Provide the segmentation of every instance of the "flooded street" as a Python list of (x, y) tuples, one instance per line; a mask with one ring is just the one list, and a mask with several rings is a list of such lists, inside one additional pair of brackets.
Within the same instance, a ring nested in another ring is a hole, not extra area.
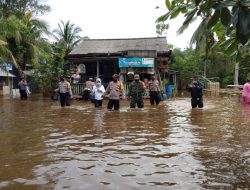
[(12, 100), (0, 97), (0, 189), (9, 190), (59, 190), (63, 189), (78, 190), (129, 190), (134, 189), (138, 190), (179, 189), (250, 189), (250, 106), (243, 106), (237, 99), (218, 97), (205, 97), (205, 109), (191, 109), (189, 98), (177, 98), (170, 101), (161, 102), (160, 106), (150, 106), (147, 99), (145, 110), (130, 110), (128, 100), (122, 100), (120, 112), (106, 110), (107, 101), (104, 102), (103, 109), (95, 109), (91, 103), (85, 103), (75, 100), (70, 108), (60, 108), (59, 103), (39, 97), (34, 97), (28, 101)]

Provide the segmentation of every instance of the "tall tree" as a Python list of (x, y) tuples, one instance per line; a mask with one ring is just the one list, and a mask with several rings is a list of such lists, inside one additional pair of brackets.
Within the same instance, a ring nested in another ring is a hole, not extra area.
[(0, 64), (2, 64), (9, 60), (11, 60), (13, 64), (18, 70), (20, 74), (22, 73), (20, 68), (15, 59), (12, 53), (8, 48), (7, 46), (7, 42), (4, 41), (0, 39)]
[[(21, 20), (14, 16), (7, 17), (9, 18), (4, 18), (0, 20), (0, 38), (7, 42), (6, 46), (12, 54), (19, 66), (24, 70), (27, 64), (34, 65), (38, 63), (40, 58), (42, 54), (48, 53), (49, 44), (44, 37), (45, 34), (48, 34), (47, 25), (43, 22), (32, 17), (32, 13), (26, 13)], [(46, 51), (43, 49), (47, 48)]]
[[(203, 76), (204, 57), (205, 55), (193, 50), (192, 48), (188, 48), (186, 49), (181, 51), (180, 49), (174, 49), (171, 55), (171, 62), (169, 66), (169, 68), (173, 70), (177, 70), (182, 79), (190, 79), (194, 74), (196, 75)], [(223, 86), (228, 84), (232, 84), (233, 80), (233, 68), (234, 66), (232, 62), (226, 57), (221, 53), (220, 54), (221, 50), (218, 49), (212, 53), (216, 54), (212, 56), (210, 54), (208, 58), (212, 61), (209, 62), (209, 66), (207, 70), (207, 78), (211, 79), (212, 80), (218, 80), (221, 84)]]
[(65, 24), (62, 20), (61, 23), (58, 23), (58, 28), (53, 31), (55, 39), (56, 39), (57, 46), (63, 49), (65, 55), (68, 55), (72, 50), (80, 41), (83, 38), (80, 36), (80, 32), (82, 31), (80, 27), (76, 26), (68, 21)]
[(19, 65), (16, 60), (15, 56), (13, 52), (10, 48), (9, 44), (6, 42), (11, 38), (16, 41), (20, 41), (21, 36), (19, 31), (21, 27), (20, 22), (15, 16), (12, 16), (6, 19), (0, 19), (0, 56), (1, 60), (0, 62), (2, 63), (6, 62), (11, 61), (14, 65), (19, 71), (21, 74), (21, 70)]
[[(184, 29), (188, 27), (197, 17), (201, 17), (203, 23), (195, 32), (196, 36), (193, 36), (193, 39), (197, 40), (197, 35), (202, 37), (205, 28), (211, 34), (206, 37), (218, 34), (218, 29), (220, 30), (222, 26), (225, 29), (223, 34), (227, 36), (226, 38), (221, 35), (218, 35), (219, 42), (215, 44), (224, 48), (224, 53), (231, 56), (235, 63), (235, 84), (237, 84), (238, 78), (237, 79), (238, 74), (239, 60), (241, 60), (242, 50), (241, 46), (247, 46), (250, 36), (250, 0), (208, 0), (204, 1), (200, 0), (165, 0), (167, 9), (169, 10), (168, 12), (157, 19), (157, 22), (163, 22), (169, 19), (174, 19), (180, 14), (184, 14), (185, 20), (182, 27)], [(208, 42), (211, 42), (211, 38), (207, 38), (209, 41), (206, 40), (206, 47), (210, 47), (209, 46)], [(206, 48), (206, 54), (208, 49)]]
[(45, 56), (46, 52), (44, 49), (48, 50), (49, 49), (49, 45), (47, 41), (44, 37), (45, 35), (49, 35), (48, 27), (46, 23), (40, 20), (36, 19), (32, 17), (32, 13), (30, 12), (31, 13), (26, 13), (21, 21), (23, 25), (24, 28), (21, 32), (21, 41), (20, 45), (25, 49), (22, 50), (24, 50), (21, 56), (23, 66), (26, 66), (28, 63), (32, 65), (38, 64), (41, 57), (41, 56)]
[[(40, 20), (34, 19), (32, 15), (40, 15), (50, 10), (49, 6), (44, 4), (47, 0), (0, 0), (0, 39), (8, 43), (1, 47), (10, 52), (15, 61), (11, 61), (17, 63), (18, 68), (22, 67), (23, 70), (28, 62), (32, 64), (38, 62), (39, 56), (38, 54), (40, 54), (44, 48), (44, 45), (48, 47), (48, 43), (43, 38), (44, 34), (48, 33), (46, 24)], [(2, 51), (1, 56), (4, 57), (2, 53)]]
[(6, 18), (12, 15), (14, 15), (18, 17), (18, 18), (22, 18), (27, 12), (31, 12), (34, 14), (43, 14), (49, 11), (50, 9), (51, 8), (47, 5), (43, 3), (47, 1), (41, 0), (0, 0), (0, 18)]
[(163, 22), (169, 19), (174, 19), (180, 14), (184, 14), (185, 20), (182, 27), (187, 28), (197, 17), (201, 17), (201, 20), (207, 19), (207, 22), (204, 22), (204, 26), (209, 30), (215, 32), (219, 24), (225, 27), (227, 36), (228, 46), (227, 48), (234, 50), (238, 50), (238, 43), (245, 45), (250, 37), (250, 0), (209, 0), (205, 1), (199, 0), (165, 0), (167, 9), (169, 10), (167, 13), (161, 16), (157, 20), (157, 22)]

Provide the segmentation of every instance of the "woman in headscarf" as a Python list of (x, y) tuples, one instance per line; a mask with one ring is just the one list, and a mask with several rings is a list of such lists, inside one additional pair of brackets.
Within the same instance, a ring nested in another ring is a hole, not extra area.
[(102, 79), (98, 78), (97, 77), (95, 85), (93, 87), (92, 92), (94, 93), (95, 101), (95, 107), (101, 107), (102, 105), (103, 99), (103, 95), (105, 92), (104, 86), (101, 84), (101, 80)]

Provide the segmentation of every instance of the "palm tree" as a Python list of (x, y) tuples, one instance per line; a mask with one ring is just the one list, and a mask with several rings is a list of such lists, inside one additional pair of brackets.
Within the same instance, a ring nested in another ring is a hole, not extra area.
[(11, 50), (7, 41), (8, 38), (12, 38), (19, 42), (20, 38), (20, 34), (18, 29), (20, 25), (18, 24), (18, 20), (13, 16), (10, 17), (6, 19), (1, 19), (0, 22), (0, 60), (0, 64), (4, 63), (8, 61), (11, 61), (15, 67), (16, 67), (20, 74), (22, 74), (22, 72), (20, 68), (20, 66), (17, 62), (16, 59)]
[(82, 31), (80, 27), (76, 26), (68, 21), (65, 24), (62, 20), (60, 25), (60, 23), (58, 23), (58, 28), (53, 31), (54, 35), (55, 40), (56, 38), (57, 44), (60, 48), (63, 48), (65, 55), (68, 55), (72, 50), (80, 41), (83, 38), (79, 35), (81, 31)]
[(40, 20), (36, 19), (32, 17), (32, 12), (25, 14), (22, 20), (21, 21), (25, 30), (21, 30), (21, 35), (22, 39), (21, 40), (21, 44), (25, 50), (22, 55), (22, 60), (24, 68), (28, 63), (32, 66), (33, 66), (39, 63), (40, 58), (47, 55), (51, 50), (50, 46), (46, 38), (42, 37), (45, 35), (49, 35), (48, 27), (46, 23)]
[[(46, 23), (32, 17), (32, 13), (26, 13), (21, 20), (14, 16), (1, 20), (0, 25), (0, 36), (5, 39), (8, 45), (8, 49), (11, 51), (13, 56), (17, 62), (20, 67), (25, 70), (28, 63), (33, 66), (39, 63), (40, 56), (45, 56), (47, 51), (49, 53), (49, 44), (46, 39), (43, 38), (44, 34), (49, 34)], [(44, 50), (46, 47), (46, 51)]]
[(17, 63), (11, 51), (8, 49), (7, 44), (5, 41), (1, 40), (0, 41), (0, 64), (6, 63), (5, 62), (10, 60), (16, 68), (18, 71), (21, 76), (23, 72), (22, 71), (20, 67)]

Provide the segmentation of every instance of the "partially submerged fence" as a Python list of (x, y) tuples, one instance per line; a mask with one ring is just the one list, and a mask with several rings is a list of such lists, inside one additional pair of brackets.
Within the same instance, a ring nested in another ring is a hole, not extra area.
[(72, 91), (74, 95), (82, 95), (83, 91), (83, 90), (85, 87), (85, 83), (78, 83), (76, 84), (72, 84)]
[(210, 92), (212, 96), (213, 95), (219, 95), (220, 87), (220, 83), (218, 82), (208, 82), (206, 85), (206, 91)]

